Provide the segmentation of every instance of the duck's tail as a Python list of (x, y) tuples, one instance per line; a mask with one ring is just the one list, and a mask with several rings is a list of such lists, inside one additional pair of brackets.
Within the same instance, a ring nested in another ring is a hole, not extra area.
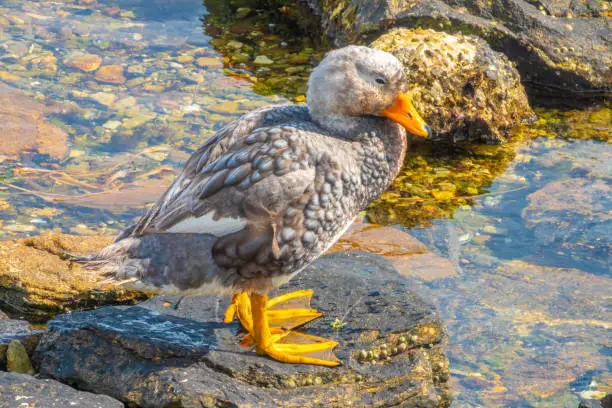
[(70, 260), (79, 264), (85, 269), (97, 272), (102, 276), (112, 279), (122, 280), (122, 267), (129, 261), (131, 249), (138, 245), (138, 238), (126, 238), (117, 241), (96, 253), (86, 256), (82, 256), (66, 253)]
[(86, 269), (95, 271), (102, 277), (110, 281), (121, 284), (132, 289), (153, 292), (162, 289), (175, 288), (182, 291), (201, 287), (205, 285), (215, 284), (221, 290), (226, 286), (230, 287), (236, 278), (233, 274), (222, 277), (217, 275), (218, 271), (212, 257), (212, 247), (217, 238), (213, 235), (193, 234), (165, 234), (161, 233), (138, 236), (119, 237), (117, 241), (91, 256), (71, 256), (72, 260), (81, 265)]

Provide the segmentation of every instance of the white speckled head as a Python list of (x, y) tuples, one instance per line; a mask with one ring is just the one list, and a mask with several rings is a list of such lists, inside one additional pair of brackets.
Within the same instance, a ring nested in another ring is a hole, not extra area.
[(382, 110), (391, 106), (399, 92), (405, 92), (407, 88), (406, 78), (401, 64), (397, 58), (386, 52), (362, 46), (349, 46), (329, 52), (313, 72), (309, 78), (307, 97), (309, 110), (313, 119), (324, 125), (332, 123), (342, 122), (341, 118), (375, 115)]

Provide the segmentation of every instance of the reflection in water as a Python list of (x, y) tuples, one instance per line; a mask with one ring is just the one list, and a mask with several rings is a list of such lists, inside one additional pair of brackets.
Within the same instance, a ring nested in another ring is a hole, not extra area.
[[(205, 8), (199, 0), (100, 0), (92, 7), (88, 1), (4, 1), (0, 3), (0, 240), (29, 235), (56, 228), (78, 234), (115, 234), (143, 212), (143, 207), (158, 197), (190, 154), (214, 132), (239, 115), (261, 105), (288, 101), (272, 92), (302, 99), (306, 77), (326, 48), (293, 31), (293, 6), (268, 2), (207, 0)], [(421, 268), (406, 273), (424, 295), (436, 300), (448, 324), (456, 406), (576, 407), (579, 393), (610, 391), (609, 343), (610, 325), (605, 302), (610, 285), (611, 193), (610, 108), (566, 112), (540, 111), (537, 126), (519, 129), (510, 143), (502, 146), (459, 146), (419, 145), (409, 154), (404, 170), (391, 189), (372, 206), (366, 217), (381, 224), (404, 224), (408, 233), (421, 241), (388, 231), (361, 226), (341, 243), (340, 248), (364, 248), (387, 255), (398, 268)]]

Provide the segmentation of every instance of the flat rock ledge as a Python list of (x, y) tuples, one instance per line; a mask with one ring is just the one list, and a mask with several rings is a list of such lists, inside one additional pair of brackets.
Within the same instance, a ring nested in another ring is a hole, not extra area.
[(10, 373), (0, 371), (0, 407), (10, 408), (15, 407), (40, 408), (62, 407), (81, 408), (123, 408), (124, 404), (106, 395), (98, 395), (87, 392), (78, 391), (66, 385), (51, 379), (38, 379), (32, 376), (24, 374)]
[(444, 353), (446, 338), (435, 307), (409, 291), (410, 282), (403, 277), (381, 256), (360, 252), (330, 254), (320, 259), (282, 288), (282, 292), (306, 288), (314, 288), (313, 306), (326, 314), (301, 328), (307, 333), (333, 339), (341, 344), (334, 350), (344, 365), (334, 368), (280, 363), (238, 346), (243, 333), (238, 323), (222, 324), (223, 314), (228, 304), (228, 298), (197, 296), (184, 298), (177, 307), (178, 298), (159, 296), (137, 306), (117, 306), (63, 315), (50, 322), (33, 355), (34, 364), (41, 374), (72, 385), (80, 389), (110, 396), (131, 406), (152, 407), (168, 406), (177, 407), (325, 407), (368, 406), (446, 407), (450, 405), (448, 361)]

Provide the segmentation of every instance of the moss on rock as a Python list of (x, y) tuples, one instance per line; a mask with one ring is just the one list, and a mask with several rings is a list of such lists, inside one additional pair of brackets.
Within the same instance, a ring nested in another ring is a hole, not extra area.
[(64, 253), (89, 254), (101, 249), (112, 241), (112, 237), (98, 236), (85, 237), (51, 233), (21, 240), (0, 241), (0, 300), (5, 311), (12, 315), (41, 323), (60, 313), (72, 310), (79, 310), (109, 303), (123, 303), (145, 298), (143, 294), (120, 289), (109, 283), (102, 283), (100, 277), (95, 272), (87, 271), (67, 259)]

